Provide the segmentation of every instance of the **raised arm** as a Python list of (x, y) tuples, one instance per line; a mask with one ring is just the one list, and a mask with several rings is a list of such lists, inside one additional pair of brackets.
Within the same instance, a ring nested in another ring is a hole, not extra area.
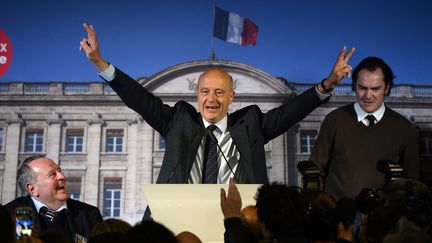
[[(342, 81), (345, 76), (349, 77), (350, 79), (351, 75), (352, 66), (348, 64), (348, 62), (351, 56), (354, 52), (356, 48), (351, 48), (349, 52), (347, 53), (346, 54), (347, 48), (345, 45), (340, 52), (338, 56), (337, 60), (332, 69), (331, 72), (327, 78), (322, 83), (327, 89), (331, 90)], [(318, 87), (319, 91), (325, 93), (324, 91), (324, 87), (321, 85), (316, 86)]]
[(103, 59), (101, 55), (100, 56), (99, 44), (97, 38), (96, 33), (93, 26), (86, 23), (84, 23), (83, 26), (87, 33), (87, 37), (84, 37), (80, 43), (80, 48), (79, 46), (80, 51), (84, 51), (88, 59), (95, 65), (98, 72), (101, 72), (105, 70), (109, 67), (109, 63)]

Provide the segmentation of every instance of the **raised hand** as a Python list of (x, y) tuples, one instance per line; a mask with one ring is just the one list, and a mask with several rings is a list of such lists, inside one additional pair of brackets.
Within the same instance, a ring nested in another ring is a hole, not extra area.
[(240, 214), (242, 204), (241, 197), (240, 193), (233, 179), (231, 177), (229, 184), (228, 190), (228, 194), (226, 194), (224, 189), (222, 188), (221, 187), (220, 196), (220, 203), (223, 214), (225, 219), (233, 217), (239, 217), (240, 219), (241, 212)]
[(80, 48), (79, 46), (80, 51), (84, 51), (87, 57), (90, 61), (94, 63), (99, 72), (103, 72), (107, 67), (108, 69), (109, 63), (107, 62), (101, 57), (99, 48), (99, 44), (97, 38), (96, 33), (92, 25), (87, 25), (89, 24), (85, 23), (83, 25), (87, 33), (87, 37), (84, 37), (80, 43)]
[(349, 77), (350, 79), (351, 75), (352, 66), (348, 64), (348, 62), (351, 56), (354, 52), (356, 48), (351, 48), (349, 52), (347, 53), (346, 54), (347, 48), (345, 45), (340, 52), (338, 56), (337, 60), (333, 67), (331, 72), (327, 79), (324, 82), (325, 86), (329, 88), (333, 88), (342, 81), (345, 76)]

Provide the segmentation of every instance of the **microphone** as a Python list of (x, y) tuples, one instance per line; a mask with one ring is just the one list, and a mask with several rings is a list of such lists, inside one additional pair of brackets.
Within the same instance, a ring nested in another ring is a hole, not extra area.
[(208, 134), (215, 143), (216, 141), (216, 144), (224, 159), (226, 163), (227, 164), (230, 171), (234, 177), (236, 183), (240, 182), (239, 181), (234, 172), (230, 164), (233, 160), (234, 159), (235, 161), (235, 158), (231, 157), (229, 161), (228, 161), (219, 144), (217, 139), (213, 133), (213, 132), (208, 129), (206, 129)]
[(353, 224), (357, 211), (355, 200), (350, 198), (342, 198), (337, 201), (336, 208), (336, 216), (337, 222), (342, 222), (343, 225), (346, 231)]

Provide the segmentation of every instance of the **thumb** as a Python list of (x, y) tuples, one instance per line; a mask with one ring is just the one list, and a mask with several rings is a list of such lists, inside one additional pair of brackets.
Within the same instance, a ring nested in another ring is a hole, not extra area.
[(222, 188), (221, 187), (220, 194), (220, 198), (221, 204), (225, 202), (226, 200), (226, 194), (224, 189)]

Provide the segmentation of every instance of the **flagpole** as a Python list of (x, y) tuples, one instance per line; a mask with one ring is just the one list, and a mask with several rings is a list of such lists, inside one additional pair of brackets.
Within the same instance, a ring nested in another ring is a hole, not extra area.
[(212, 13), (213, 19), (212, 23), (213, 23), (211, 34), (211, 47), (209, 59), (211, 60), (215, 60), (216, 58), (214, 47), (214, 38), (213, 34), (215, 21), (215, 5), (213, 5), (213, 8)]

